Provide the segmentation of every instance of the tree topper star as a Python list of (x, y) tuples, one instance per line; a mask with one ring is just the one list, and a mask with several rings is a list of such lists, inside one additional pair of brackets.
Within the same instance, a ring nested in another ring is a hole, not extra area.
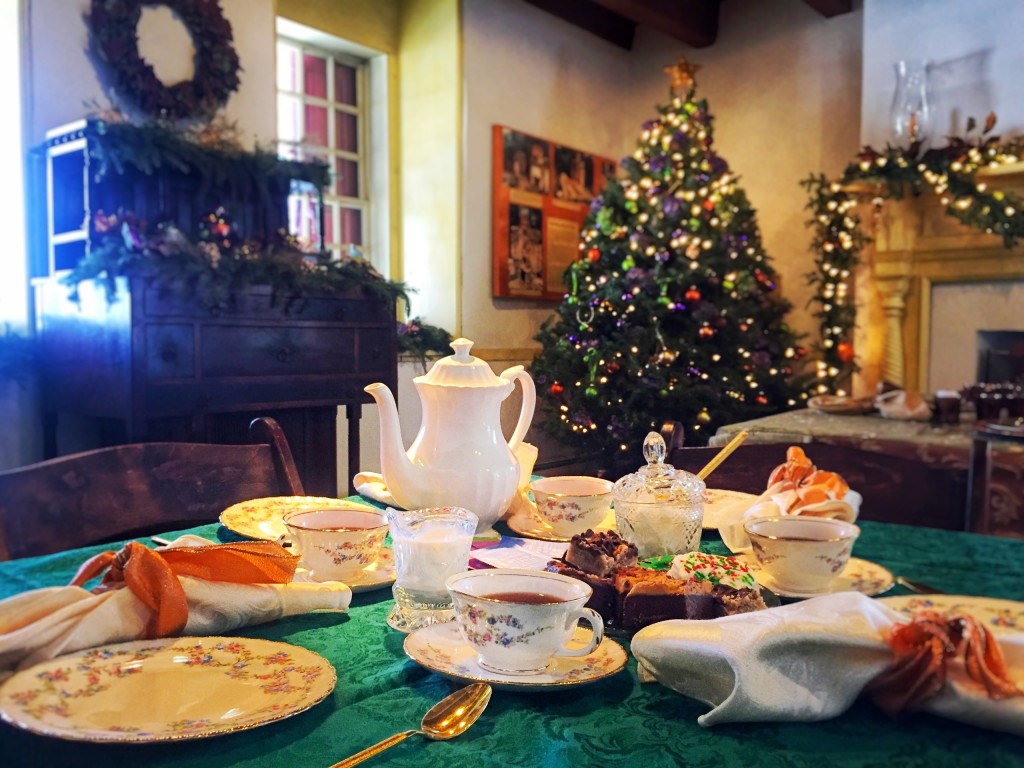
[(690, 90), (695, 84), (695, 75), (701, 69), (700, 65), (691, 64), (685, 57), (680, 56), (674, 66), (665, 66), (664, 71), (671, 79), (671, 90), (675, 93), (677, 89)]

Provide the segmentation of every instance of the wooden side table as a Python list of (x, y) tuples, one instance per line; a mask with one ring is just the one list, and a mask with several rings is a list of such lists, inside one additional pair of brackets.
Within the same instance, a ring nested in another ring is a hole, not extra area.
[(1020, 473), (1024, 476), (1024, 435), (995, 432), (984, 428), (975, 430), (971, 434), (971, 445), (968, 472), (968, 490), (967, 529), (986, 534), (995, 528), (998, 496), (993, 491), (993, 447), (998, 444), (1007, 444), (1021, 446), (1020, 461)]

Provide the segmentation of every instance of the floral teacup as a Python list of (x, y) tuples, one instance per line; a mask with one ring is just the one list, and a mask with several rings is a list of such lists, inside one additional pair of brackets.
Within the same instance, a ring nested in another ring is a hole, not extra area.
[(799, 593), (813, 594), (827, 591), (835, 577), (847, 566), (854, 543), (860, 532), (858, 526), (840, 519), (798, 516), (753, 517), (745, 521), (744, 528), (749, 537), (757, 560), (772, 582), (766, 586)]
[(535, 479), (530, 483), (540, 520), (549, 526), (556, 535), (567, 537), (597, 527), (608, 515), (611, 509), (613, 483), (609, 480), (586, 476), (558, 476)]
[(379, 559), (382, 546), (389, 529), (387, 518), (384, 513), (364, 508), (346, 508), (341, 501), (336, 509), (292, 510), (282, 517), (288, 532), (287, 536), (300, 558), (300, 565), (308, 570), (310, 578), (316, 581), (345, 581), (358, 576)]

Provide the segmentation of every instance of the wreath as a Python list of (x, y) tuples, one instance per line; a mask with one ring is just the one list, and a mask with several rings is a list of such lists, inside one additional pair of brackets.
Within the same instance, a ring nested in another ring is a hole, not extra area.
[[(132, 99), (142, 111), (148, 115), (172, 120), (210, 117), (239, 88), (240, 63), (232, 44), (232, 30), (216, 0), (93, 0), (87, 19), (91, 29), (94, 51), (112, 72), (118, 88)], [(195, 49), (194, 79), (166, 86), (156, 75), (152, 67), (139, 53), (137, 29), (143, 6), (167, 6), (181, 21), (189, 32)]]

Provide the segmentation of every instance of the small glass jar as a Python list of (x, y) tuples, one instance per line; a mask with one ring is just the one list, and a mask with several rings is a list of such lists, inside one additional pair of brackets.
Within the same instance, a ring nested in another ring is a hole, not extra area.
[(645, 438), (643, 450), (647, 465), (617, 481), (613, 488), (614, 507), (617, 530), (620, 536), (638, 547), (640, 558), (680, 554), (698, 550), (702, 531), (705, 483), (695, 475), (665, 463), (666, 449), (664, 441), (658, 433), (652, 432)]

